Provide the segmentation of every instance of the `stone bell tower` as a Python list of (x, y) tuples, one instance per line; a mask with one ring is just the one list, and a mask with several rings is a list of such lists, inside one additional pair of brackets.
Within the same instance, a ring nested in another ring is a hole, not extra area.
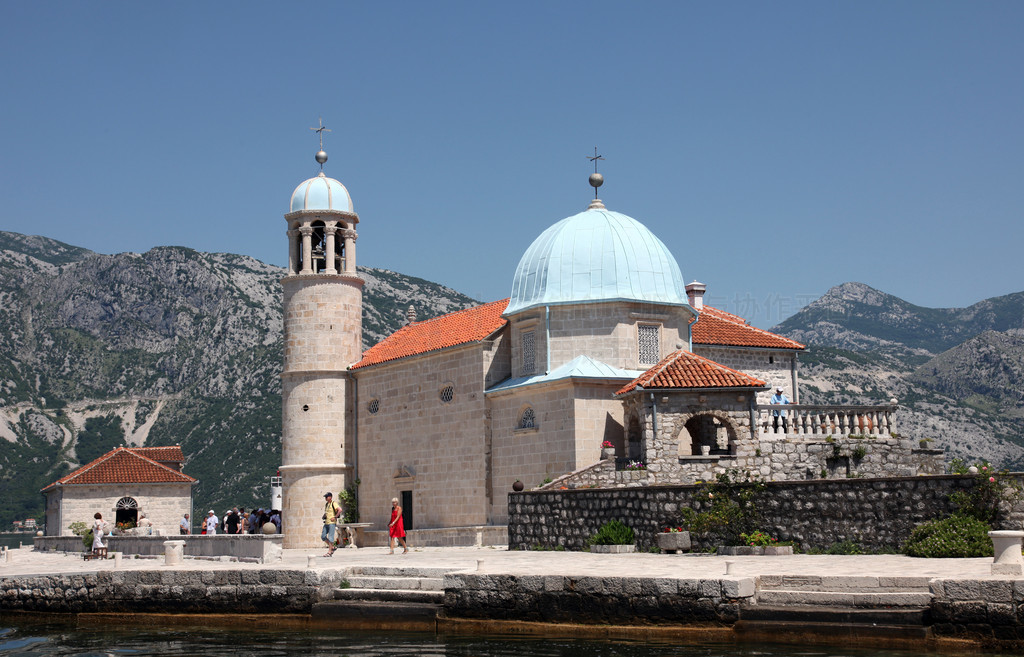
[(360, 359), (362, 351), (362, 279), (357, 275), (355, 249), (357, 216), (347, 189), (338, 181), (325, 176), (322, 169), (328, 155), (322, 149), (323, 126), (319, 129), (321, 150), (315, 156), (321, 168), (319, 175), (300, 183), (291, 196), (290, 211), (286, 215), (289, 250), (287, 275), (283, 278), (284, 364), (282, 375), (282, 425), (283, 531), (285, 548), (319, 547), (325, 492), (332, 491), (337, 502), (339, 492), (352, 484), (354, 476), (354, 384), (346, 368)]

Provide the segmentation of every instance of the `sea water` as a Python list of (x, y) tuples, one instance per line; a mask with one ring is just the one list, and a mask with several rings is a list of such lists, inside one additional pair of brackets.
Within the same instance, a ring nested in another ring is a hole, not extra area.
[[(701, 643), (689, 644), (668, 640), (611, 639), (602, 640), (532, 637), (444, 635), (417, 633), (292, 630), (273, 631), (251, 623), (251, 615), (235, 629), (109, 626), (76, 627), (71, 625), (42, 623), (10, 625), (0, 630), (0, 657), (48, 655), (85, 657), (100, 656), (218, 657), (223, 656), (303, 657), (349, 656), (354, 657), (769, 657), (923, 657), (929, 653), (833, 647), (768, 644)], [(0, 623), (7, 624), (0, 615)]]

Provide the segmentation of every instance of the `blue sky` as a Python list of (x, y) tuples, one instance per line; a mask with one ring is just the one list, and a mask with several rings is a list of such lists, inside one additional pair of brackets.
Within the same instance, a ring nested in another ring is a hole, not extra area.
[(602, 2), (268, 3), (5, 2), (0, 7), (3, 100), (0, 113), (0, 229), (47, 236), (107, 254), (170, 245), (247, 254), (282, 266), (286, 259), (285, 213), (292, 188), (317, 172), (315, 126), (320, 115), (328, 128), (326, 173), (347, 185), (359, 214), (358, 262), (440, 282), (485, 302), (508, 296), (516, 263), (534, 238), (553, 222), (584, 209), (590, 198), (588, 153), (599, 147), (605, 205), (642, 221), (672, 249), (686, 279), (707, 283), (709, 301), (767, 328), (842, 281), (856, 280), (928, 307), (962, 307), (984, 298), (1024, 290), (1024, 128), (1024, 2), (807, 2)]

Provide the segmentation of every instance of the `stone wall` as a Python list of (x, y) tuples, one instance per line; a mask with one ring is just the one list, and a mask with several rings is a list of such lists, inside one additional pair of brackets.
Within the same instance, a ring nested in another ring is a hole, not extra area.
[[(940, 476), (767, 483), (756, 504), (761, 515), (760, 528), (780, 540), (797, 542), (803, 549), (826, 548), (837, 541), (852, 540), (869, 548), (894, 547), (902, 543), (917, 524), (946, 514), (953, 510), (948, 498), (952, 491), (969, 489), (978, 479), (972, 476), (945, 475)], [(584, 549), (588, 538), (605, 522), (616, 519), (633, 528), (637, 535), (638, 550), (654, 546), (654, 535), (663, 527), (681, 525), (681, 509), (692, 506), (701, 486), (641, 486), (620, 488), (530, 491), (509, 494), (509, 549), (549, 548)], [(1019, 528), (1024, 517), (1024, 504), (1018, 503), (1015, 509), (1004, 509), (1000, 521), (1002, 528)], [(694, 537), (695, 549), (713, 547)], [(1014, 475), (1023, 481), (1024, 475)]]
[(451, 617), (543, 622), (604, 623), (670, 622), (674, 624), (731, 624), (737, 620), (740, 602), (755, 595), (754, 578), (722, 577), (698, 579), (623, 577), (587, 577), (447, 574), (444, 579), (446, 616)]
[(933, 598), (930, 611), (933, 632), (938, 636), (960, 638), (979, 643), (986, 647), (1003, 649), (1014, 648), (1019, 652), (1024, 646), (1024, 579), (1004, 580), (935, 579), (929, 583)]
[(262, 570), (157, 571), (151, 570), (102, 571), (73, 575), (0, 577), (0, 609), (65, 613), (97, 612), (168, 613), (309, 613), (315, 603), (328, 599), (344, 576), (344, 570), (327, 571), (266, 569)]
[(799, 403), (799, 391), (798, 384), (794, 376), (798, 354), (792, 351), (763, 349), (735, 348), (694, 344), (693, 352), (721, 364), (762, 380), (769, 385), (769, 389), (756, 392), (758, 404), (768, 404), (776, 386), (781, 387), (791, 403)]
[(47, 497), (47, 534), (52, 535), (72, 536), (69, 525), (74, 522), (84, 522), (91, 527), (95, 512), (99, 512), (112, 527), (116, 519), (116, 503), (125, 496), (136, 500), (139, 513), (144, 513), (153, 524), (153, 528), (164, 534), (177, 534), (179, 523), (185, 513), (192, 513), (192, 484), (135, 483), (137, 484), (88, 485), (65, 486), (51, 490)]

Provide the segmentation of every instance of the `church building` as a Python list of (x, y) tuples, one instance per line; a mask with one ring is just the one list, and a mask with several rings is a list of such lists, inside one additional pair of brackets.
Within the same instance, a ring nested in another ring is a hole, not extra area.
[[(361, 281), (355, 268), (356, 214), (346, 187), (322, 173), (295, 188), (288, 215), (289, 271), (284, 279), (285, 363), (283, 374), (283, 453), (285, 548), (317, 545), (325, 492), (358, 485), (359, 520), (371, 523), (370, 544), (385, 544), (391, 498), (399, 498), (413, 545), (507, 543), (508, 493), (518, 481), (526, 486), (633, 485), (648, 483), (690, 483), (739, 466), (776, 479), (818, 477), (827, 456), (778, 444), (764, 408), (775, 388), (799, 405), (798, 356), (804, 345), (751, 326), (741, 318), (703, 304), (704, 284), (686, 284), (671, 250), (640, 222), (593, 199), (581, 212), (554, 223), (533, 241), (510, 276), (510, 298), (409, 324), (361, 354)], [(889, 410), (880, 408), (855, 414), (792, 413), (789, 433), (814, 435), (824, 445), (824, 432), (857, 431), (889, 439)], [(603, 181), (597, 173), (590, 178), (595, 191)]]

